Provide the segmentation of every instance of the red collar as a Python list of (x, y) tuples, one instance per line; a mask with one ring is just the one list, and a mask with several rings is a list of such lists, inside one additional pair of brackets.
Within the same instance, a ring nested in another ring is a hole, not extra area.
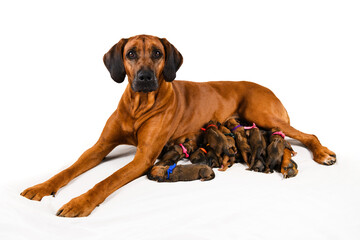
[(198, 148), (205, 153), (206, 155), (207, 153), (207, 151), (203, 148)]
[(202, 131), (206, 131), (209, 127), (214, 127), (218, 129), (218, 127), (216, 125), (212, 124), (209, 125), (205, 128), (201, 128)]

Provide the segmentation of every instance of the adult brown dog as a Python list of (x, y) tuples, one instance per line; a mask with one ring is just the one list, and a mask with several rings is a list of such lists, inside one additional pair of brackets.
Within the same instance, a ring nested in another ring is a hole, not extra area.
[[(170, 140), (175, 139), (184, 134), (197, 131), (212, 118), (223, 123), (228, 117), (238, 117), (266, 129), (278, 127), (288, 136), (299, 140), (312, 151), (314, 160), (320, 164), (329, 165), (335, 163), (336, 157), (334, 153), (321, 145), (316, 136), (303, 133), (291, 127), (287, 112), (280, 101), (269, 89), (250, 82), (236, 82), (226, 81), (201, 83), (185, 81), (174, 81), (177, 71), (182, 64), (183, 58), (176, 48), (165, 39), (146, 35), (139, 35), (126, 39), (122, 39), (105, 54), (103, 60), (113, 79), (119, 83), (124, 81), (126, 74), (129, 83), (121, 98), (118, 107), (108, 120), (100, 137), (94, 146), (84, 152), (73, 165), (44, 182), (24, 190), (20, 195), (33, 200), (41, 200), (44, 196), (55, 194), (59, 189), (84, 172), (98, 165), (110, 151), (120, 144), (130, 144), (138, 147), (133, 161), (117, 171), (85, 193), (73, 199), (61, 207), (56, 215), (66, 217), (80, 217), (88, 215), (112, 193), (124, 185), (146, 173), (148, 169), (152, 166), (163, 147)], [(291, 155), (285, 152), (281, 170), (284, 175), (288, 173)]]

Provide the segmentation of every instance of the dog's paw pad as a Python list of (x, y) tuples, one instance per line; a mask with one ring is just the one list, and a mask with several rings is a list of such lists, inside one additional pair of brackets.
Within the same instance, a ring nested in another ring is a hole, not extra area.
[(290, 163), (286, 166), (282, 166), (281, 171), (282, 175), (283, 173), (284, 178), (296, 177), (295, 176), (297, 175), (298, 171), (296, 162), (295, 162), (292, 160), (290, 160)]
[(328, 166), (332, 165), (336, 163), (336, 155), (334, 154), (330, 155), (329, 154), (327, 158), (325, 158), (325, 159), (322, 163), (323, 165), (327, 165)]

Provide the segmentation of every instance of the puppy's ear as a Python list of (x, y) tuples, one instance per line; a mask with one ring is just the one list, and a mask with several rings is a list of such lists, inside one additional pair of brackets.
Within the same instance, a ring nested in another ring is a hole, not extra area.
[(165, 65), (163, 71), (163, 76), (165, 80), (165, 81), (169, 82), (173, 81), (176, 77), (176, 73), (182, 64), (183, 60), (183, 58), (180, 52), (169, 42), (164, 38), (160, 39), (164, 47), (165, 51)]
[(106, 67), (110, 73), (111, 77), (115, 82), (120, 83), (124, 81), (126, 74), (124, 65), (123, 60), (123, 51), (124, 47), (128, 40), (129, 39), (121, 39), (118, 43), (113, 46), (104, 56), (103, 61)]

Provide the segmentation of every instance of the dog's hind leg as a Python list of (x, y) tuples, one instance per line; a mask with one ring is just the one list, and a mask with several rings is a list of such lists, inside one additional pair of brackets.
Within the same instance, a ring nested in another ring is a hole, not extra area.
[(290, 119), (286, 110), (278, 98), (268, 89), (261, 86), (254, 86), (248, 93), (246, 101), (246, 104), (242, 105), (239, 111), (239, 116), (243, 118), (247, 121), (256, 123), (259, 126), (268, 129), (275, 127), (279, 127), (287, 136), (298, 140), (301, 142), (312, 152), (314, 161), (320, 164), (327, 165), (333, 165), (336, 161), (336, 154), (323, 146), (315, 135), (304, 133), (290, 126)]
[(277, 124), (281, 130), (282, 131), (289, 137), (293, 138), (300, 141), (301, 142), (312, 152), (314, 161), (315, 161), (320, 164), (327, 165), (331, 165), (335, 163), (336, 161), (336, 154), (328, 149), (327, 147), (321, 145), (321, 144), (317, 137), (314, 135), (304, 133), (294, 128), (288, 124), (283, 122), (280, 122)]

